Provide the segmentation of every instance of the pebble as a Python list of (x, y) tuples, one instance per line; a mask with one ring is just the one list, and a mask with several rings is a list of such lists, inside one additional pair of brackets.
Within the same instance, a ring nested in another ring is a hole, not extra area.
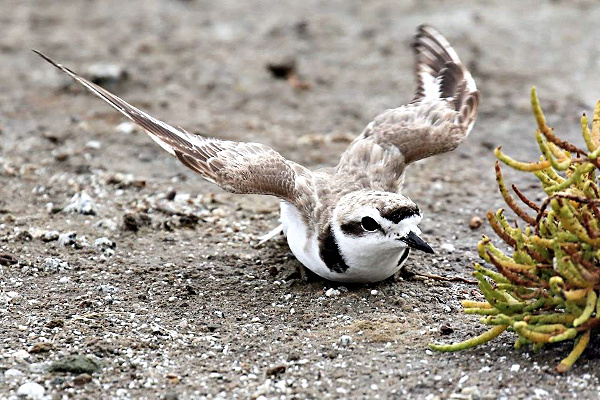
[(101, 144), (99, 141), (95, 140), (91, 140), (87, 142), (85, 146), (87, 149), (91, 149), (95, 150), (100, 149), (101, 145)]
[(52, 230), (54, 231), (49, 231), (45, 233), (41, 236), (41, 240), (44, 242), (48, 242), (58, 240), (59, 236), (60, 235), (58, 231)]
[(49, 257), (44, 260), (43, 266), (43, 270), (46, 272), (61, 272), (67, 269), (69, 269), (69, 264), (61, 259), (59, 258), (58, 258)]
[(15, 291), (10, 291), (6, 293), (6, 294), (10, 300), (17, 300), (21, 297), (19, 293)]
[(296, 60), (292, 57), (286, 57), (268, 62), (266, 66), (267, 70), (271, 73), (274, 78), (279, 79), (288, 79), (289, 76), (295, 72), (296, 66)]
[(59, 235), (58, 242), (61, 246), (68, 246), (72, 245), (76, 243), (76, 239), (77, 233), (75, 232), (68, 232)]
[(86, 373), (81, 373), (83, 374), (78, 375), (74, 378), (73, 379), (73, 383), (77, 385), (83, 385), (92, 381), (92, 378), (90, 374)]
[(105, 229), (113, 231), (117, 229), (118, 226), (116, 222), (110, 219), (104, 219), (97, 221), (93, 226), (97, 229)]
[(94, 241), (94, 246), (97, 248), (102, 249), (111, 248), (111, 249), (116, 247), (115, 243), (109, 239), (105, 237), (100, 237)]
[(29, 353), (37, 354), (42, 353), (48, 352), (53, 349), (53, 347), (52, 343), (46, 342), (37, 342), (39, 343), (35, 343), (29, 351)]
[(87, 74), (92, 82), (101, 85), (108, 83), (114, 83), (118, 82), (127, 78), (128, 74), (126, 70), (121, 66), (116, 64), (110, 63), (97, 63), (89, 66), (87, 70)]
[(63, 210), (62, 209), (61, 207), (56, 205), (52, 202), (48, 202), (45, 206), (46, 211), (51, 214), (54, 214), (59, 212)]
[(377, 296), (379, 292), (377, 292), (379, 291), (374, 289), (372, 290), (371, 290), (370, 294), (373, 296)]
[(340, 291), (336, 289), (332, 288), (329, 288), (325, 293), (325, 294), (327, 297), (338, 296), (340, 295)]
[[(12, 353), (12, 357), (18, 360), (25, 360), (30, 358), (30, 354), (26, 350), (22, 349)], [(23, 330), (27, 330), (27, 327), (22, 327), (24, 328)], [(21, 327), (20, 325), (18, 329), (22, 330)]]
[(88, 373), (92, 373), (100, 369), (100, 363), (94, 359), (86, 356), (80, 355), (71, 355), (59, 360), (54, 362), (49, 368), (49, 372), (67, 372), (77, 374)]
[(13, 255), (9, 253), (0, 253), (0, 265), (8, 266), (10, 265), (17, 264), (18, 262), (18, 258)]
[(137, 128), (135, 124), (131, 122), (126, 121), (121, 123), (116, 127), (116, 130), (120, 133), (129, 134), (133, 133), (136, 129)]
[(348, 335), (341, 335), (339, 339), (339, 345), (345, 347), (349, 346), (352, 342), (352, 337)]
[(121, 290), (117, 287), (112, 285), (106, 284), (105, 285), (101, 285), (99, 288), (99, 291), (103, 293), (116, 293), (120, 291)]
[(473, 230), (477, 229), (482, 226), (483, 222), (483, 220), (478, 216), (474, 216), (470, 219), (469, 223), (469, 227)]
[(11, 368), (12, 369), (8, 369), (4, 372), (4, 376), (6, 379), (18, 377), (24, 375), (22, 374), (24, 373), (17, 369)]
[(455, 251), (455, 246), (449, 243), (445, 243), (443, 244), (439, 247), (447, 252), (451, 253)]
[(63, 212), (72, 213), (77, 213), (85, 215), (96, 215), (96, 205), (91, 198), (84, 190), (75, 194), (70, 200), (66, 207), (64, 207)]
[(35, 382), (27, 382), (19, 387), (16, 394), (19, 396), (27, 397), (33, 399), (42, 399), (45, 393), (44, 387), (39, 384)]
[(513, 364), (510, 369), (511, 372), (519, 372), (520, 368), (520, 365), (518, 364)]
[(59, 279), (59, 283), (63, 284), (71, 282), (70, 281), (70, 277), (64, 276), (66, 277), (62, 277)]

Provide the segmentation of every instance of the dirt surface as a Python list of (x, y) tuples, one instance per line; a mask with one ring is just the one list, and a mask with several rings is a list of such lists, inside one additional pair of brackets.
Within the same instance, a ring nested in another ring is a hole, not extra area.
[[(553, 366), (571, 350), (567, 344), (544, 349), (540, 354), (513, 350), (514, 335), (506, 333), (487, 346), (451, 355), (427, 351), (427, 343), (461, 341), (485, 330), (476, 317), (462, 315), (459, 300), (480, 298), (475, 285), (413, 278), (409, 274), (372, 285), (346, 286), (311, 277), (303, 281), (297, 263), (282, 237), (256, 249), (256, 238), (278, 224), (278, 202), (271, 198), (229, 195), (193, 174), (137, 130), (132, 130), (116, 112), (66, 79), (28, 50), (35, 47), (83, 74), (91, 74), (124, 99), (177, 126), (224, 139), (258, 141), (311, 168), (334, 165), (346, 145), (377, 113), (410, 100), (414, 86), (409, 42), (417, 24), (431, 23), (445, 33), (472, 71), (483, 95), (479, 119), (469, 139), (453, 153), (422, 161), (410, 169), (405, 192), (424, 209), (423, 236), (436, 250), (436, 255), (411, 254), (408, 271), (469, 278), (481, 234), (493, 235), (487, 226), (470, 230), (469, 219), (502, 206), (494, 185), (492, 148), (502, 143), (506, 152), (523, 160), (537, 157), (528, 100), (530, 86), (535, 84), (551, 121), (562, 137), (576, 140), (581, 112), (591, 110), (600, 93), (600, 57), (597, 42), (600, 7), (591, 2), (453, 1), (278, 1), (1, 1), (0, 5), (0, 253), (10, 253), (18, 263), (0, 266), (0, 398), (16, 398), (18, 391), (41, 389), (48, 398), (461, 398), (596, 398), (600, 389), (597, 347), (593, 342), (571, 372), (557, 376)], [(267, 66), (296, 60), (297, 82), (276, 79)], [(111, 65), (116, 74), (97, 71)]]

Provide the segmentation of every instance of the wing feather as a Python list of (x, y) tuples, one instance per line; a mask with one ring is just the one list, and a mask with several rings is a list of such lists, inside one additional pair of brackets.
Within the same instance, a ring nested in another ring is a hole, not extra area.
[(376, 182), (370, 185), (382, 185), (392, 191), (401, 184), (405, 167), (414, 161), (453, 150), (467, 137), (475, 121), (479, 102), (479, 94), (474, 80), (446, 39), (437, 31), (429, 26), (423, 25), (418, 28), (413, 45), (415, 56), (415, 74), (417, 85), (415, 97), (408, 105), (386, 111), (375, 118), (354, 141), (342, 156), (337, 168), (338, 173), (346, 173), (351, 170), (366, 170)]
[(312, 174), (308, 169), (288, 160), (269, 147), (261, 144), (218, 140), (189, 133), (182, 129), (178, 129), (155, 118), (131, 105), (99, 86), (85, 79), (69, 69), (53, 61), (44, 55), (34, 50), (41, 57), (65, 73), (116, 109), (133, 122), (143, 128), (150, 137), (169, 153), (177, 158), (186, 166), (226, 190), (236, 193), (249, 193), (274, 195), (295, 205), (308, 213), (313, 195)]

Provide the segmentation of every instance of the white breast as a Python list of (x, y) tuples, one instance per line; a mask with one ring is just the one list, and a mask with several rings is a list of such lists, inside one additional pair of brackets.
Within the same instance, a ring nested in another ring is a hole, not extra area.
[(319, 275), (328, 279), (335, 279), (327, 276), (327, 272), (331, 272), (319, 256), (319, 249), (316, 232), (309, 232), (307, 227), (300, 213), (295, 206), (285, 201), (281, 201), (280, 206), (281, 214), (280, 221), (283, 226), (283, 231), (287, 238), (288, 244), (296, 258), (305, 266)]
[[(380, 253), (374, 260), (372, 255), (362, 255), (366, 258), (358, 263), (349, 262), (349, 269), (343, 273), (331, 271), (320, 257), (317, 233), (309, 231), (299, 211), (290, 203), (284, 201), (280, 203), (281, 214), (280, 221), (283, 226), (283, 231), (287, 238), (288, 244), (294, 255), (302, 264), (321, 277), (334, 281), (343, 282), (375, 282), (388, 278), (400, 269), (399, 261), (403, 252), (397, 252), (393, 254), (387, 254), (384, 258)], [(356, 250), (360, 253), (360, 245)]]

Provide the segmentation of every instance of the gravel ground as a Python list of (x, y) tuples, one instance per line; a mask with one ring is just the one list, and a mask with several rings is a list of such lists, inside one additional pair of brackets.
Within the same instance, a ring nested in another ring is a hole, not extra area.
[[(409, 170), (406, 191), (427, 213), (422, 225), (425, 239), (438, 251), (433, 255), (416, 254), (408, 260), (408, 271), (469, 278), (481, 234), (493, 235), (487, 225), (471, 230), (470, 219), (502, 206), (494, 185), (492, 148), (502, 143), (506, 152), (523, 160), (537, 157), (528, 100), (530, 86), (535, 83), (550, 120), (562, 137), (577, 141), (580, 112), (589, 111), (600, 96), (600, 54), (597, 43), (600, 8), (592, 1), (329, 1), (79, 1), (52, 2), (5, 0), (0, 5), (0, 252), (9, 254), (0, 267), (0, 398), (14, 398), (25, 392), (50, 398), (297, 398), (458, 398), (597, 398), (600, 389), (597, 345), (593, 342), (571, 372), (557, 376), (553, 367), (569, 350), (569, 344), (549, 347), (539, 354), (512, 349), (513, 335), (507, 332), (487, 346), (455, 354), (431, 353), (427, 343), (461, 341), (485, 330), (476, 317), (462, 315), (459, 300), (481, 298), (474, 284), (424, 279), (405, 274), (378, 284), (349, 286), (300, 275), (299, 265), (281, 237), (257, 249), (256, 238), (277, 225), (278, 205), (276, 199), (228, 194), (190, 172), (98, 99), (85, 93), (28, 50), (32, 47), (97, 80), (130, 102), (177, 126), (225, 139), (258, 141), (311, 168), (334, 165), (346, 145), (378, 112), (404, 103), (412, 97), (412, 57), (408, 44), (417, 25), (429, 22), (445, 33), (474, 74), (483, 95), (479, 119), (469, 139), (455, 152), (420, 162)], [(277, 80), (267, 66), (296, 61), (297, 81)], [(508, 180), (524, 178), (507, 172)]]

